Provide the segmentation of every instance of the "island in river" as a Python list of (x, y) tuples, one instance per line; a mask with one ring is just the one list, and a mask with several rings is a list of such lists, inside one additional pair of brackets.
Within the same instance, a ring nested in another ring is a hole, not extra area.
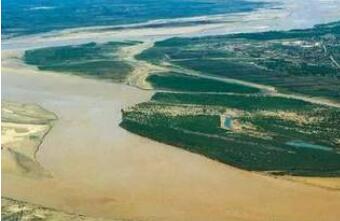
[[(3, 44), (2, 61), (3, 98), (13, 107), (24, 107), (23, 114), (32, 108), (40, 111), (39, 116), (49, 115), (41, 124), (48, 125), (49, 129), (32, 161), (47, 174), (37, 177), (22, 173), (3, 173), (2, 188), (4, 199), (4, 211), (21, 211), (24, 206), (29, 211), (13, 215), (13, 217), (54, 217), (56, 209), (60, 216), (69, 216), (74, 219), (155, 220), (323, 220), (337, 220), (340, 200), (338, 173), (339, 107), (336, 98), (336, 86), (318, 92), (299, 87), (299, 91), (286, 89), (290, 82), (277, 87), (277, 81), (267, 82), (241, 79), (236, 76), (226, 76), (212, 68), (201, 70), (193, 60), (200, 59), (206, 64), (236, 65), (248, 75), (250, 64), (265, 72), (305, 74), (297, 72), (304, 58), (298, 49), (315, 50), (323, 59), (321, 64), (333, 70), (316, 77), (336, 84), (338, 56), (336, 48), (338, 37), (336, 22), (322, 26), (332, 28), (321, 39), (323, 44), (310, 46), (320, 40), (311, 25), (302, 30), (298, 23), (288, 28), (300, 31), (286, 31), (285, 22), (310, 7), (301, 1), (294, 3), (288, 1), (280, 8), (271, 8), (227, 16), (230, 22), (185, 26), (133, 27), (129, 29), (71, 30), (6, 39)], [(257, 35), (266, 36), (272, 33), (264, 32), (279, 25), (287, 39), (255, 40), (245, 44), (244, 39)], [(269, 53), (284, 52), (285, 66), (272, 65), (275, 61), (268, 62)], [(202, 37), (207, 33), (252, 32), (263, 31), (259, 34)], [(252, 56), (262, 43), (268, 52), (259, 64)], [(292, 32), (310, 32), (314, 39), (298, 39), (287, 37)], [(328, 3), (324, 21), (334, 22), (336, 17)], [(230, 47), (237, 41), (242, 51)], [(169, 38), (173, 36), (197, 36), (194, 38)], [(276, 21), (270, 16), (279, 11)], [(319, 2), (322, 9), (324, 3), (315, 0), (308, 4)], [(3, 217), (11, 217), (11, 213), (3, 213)], [(16, 133), (8, 133), (14, 137), (19, 138)], [(307, 65), (314, 64), (311, 57)], [(292, 54), (288, 49), (298, 52)]]

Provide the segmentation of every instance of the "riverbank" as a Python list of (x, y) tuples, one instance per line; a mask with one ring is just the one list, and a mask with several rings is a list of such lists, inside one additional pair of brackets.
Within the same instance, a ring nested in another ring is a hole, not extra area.
[[(320, 220), (335, 220), (339, 215), (337, 209), (340, 205), (340, 193), (306, 185), (259, 175), (227, 166), (197, 155), (129, 133), (118, 126), (121, 119), (121, 109), (150, 99), (152, 92), (140, 90), (129, 86), (73, 76), (35, 70), (24, 65), (20, 66), (14, 62), (3, 62), (3, 73), (2, 78), (5, 88), (2, 98), (20, 102), (27, 101), (38, 104), (56, 113), (59, 118), (53, 129), (42, 144), (37, 156), (38, 162), (52, 174), (52, 178), (38, 180), (12, 175), (3, 175), (3, 196), (35, 203), (68, 212), (106, 218), (121, 218), (135, 220), (229, 220), (262, 220), (275, 217), (279, 220)], [(299, 213), (291, 213), (297, 209)]]
[[(273, 28), (293, 28), (313, 24), (320, 21), (312, 20), (307, 23), (309, 16), (295, 23), (288, 22), (296, 19), (299, 13), (317, 17), (312, 12), (307, 13), (315, 3), (297, 2), (290, 1), (293, 12), (278, 10), (283, 13), (276, 14), (267, 11), (240, 17), (235, 16), (232, 23), (204, 26), (129, 30), (123, 31), (103, 32), (72, 30), (51, 34), (10, 39), (3, 42), (4, 51), (2, 65), (3, 99), (39, 104), (59, 116), (55, 126), (45, 139), (37, 156), (39, 164), (52, 174), (52, 178), (36, 179), (8, 174), (3, 175), (2, 194), (7, 197), (30, 202), (68, 212), (103, 218), (120, 218), (130, 220), (253, 220), (324, 220), (335, 221), (340, 215), (340, 192), (261, 175), (233, 168), (194, 154), (132, 134), (119, 127), (121, 120), (121, 109), (149, 100), (153, 93), (125, 85), (48, 72), (42, 72), (20, 63), (19, 57), (25, 49), (41, 47), (83, 43), (95, 40), (100, 41), (125, 39), (148, 39), (152, 41), (173, 36), (184, 36), (239, 32), (261, 31)], [(331, 16), (321, 22), (331, 20), (335, 15), (324, 9), (324, 2), (317, 9)]]

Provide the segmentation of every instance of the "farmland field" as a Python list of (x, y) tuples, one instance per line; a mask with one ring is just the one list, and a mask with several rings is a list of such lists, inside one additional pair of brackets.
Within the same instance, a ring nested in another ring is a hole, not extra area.
[(236, 79), (272, 86), (283, 92), (295, 93), (318, 97), (322, 97), (338, 101), (340, 100), (340, 67), (339, 63), (340, 55), (340, 21), (323, 25), (318, 25), (311, 29), (286, 31), (276, 31), (260, 33), (236, 34), (220, 36), (189, 38), (174, 38), (163, 41), (157, 42), (154, 47), (147, 50), (138, 56), (139, 59), (143, 59), (156, 64), (184, 68), (202, 73), (204, 75), (211, 75)]

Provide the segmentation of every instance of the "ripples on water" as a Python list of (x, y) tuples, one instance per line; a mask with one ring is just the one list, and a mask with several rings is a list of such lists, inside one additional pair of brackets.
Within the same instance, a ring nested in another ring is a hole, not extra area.
[(150, 0), (74, 0), (71, 1), (67, 0), (52, 1), (44, 0), (9, 0), (7, 1), (2, 1), (2, 30), (3, 38), (14, 36), (44, 32), (69, 28), (73, 28), (91, 26), (116, 25), (128, 24), (160, 19), (167, 19), (211, 15), (251, 11), (265, 6), (267, 3), (243, 0), (230, 0), (226, 1), (214, 0)]

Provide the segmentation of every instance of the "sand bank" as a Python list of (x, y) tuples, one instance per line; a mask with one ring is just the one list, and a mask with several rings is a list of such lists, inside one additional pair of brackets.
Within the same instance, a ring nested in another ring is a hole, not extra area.
[[(26, 202), (13, 200), (12, 199), (2, 198), (1, 200), (2, 208), (1, 206), (2, 212), (2, 220), (33, 220), (56, 221), (60, 220), (65, 221), (110, 221), (108, 220), (100, 219), (96, 218), (92, 218), (79, 215), (65, 213), (51, 209), (42, 207), (41, 206)], [(115, 220), (109, 219), (112, 221), (119, 221)]]
[(38, 178), (44, 177), (49, 175), (47, 171), (42, 168), (35, 158), (43, 139), (52, 127), (53, 123), (56, 119), (55, 115), (36, 105), (14, 103), (6, 101), (2, 101), (1, 108), (2, 117), (1, 122), (1, 154), (2, 152), (1, 161), (1, 170), (3, 174), (13, 174), (23, 176), (28, 176)]

